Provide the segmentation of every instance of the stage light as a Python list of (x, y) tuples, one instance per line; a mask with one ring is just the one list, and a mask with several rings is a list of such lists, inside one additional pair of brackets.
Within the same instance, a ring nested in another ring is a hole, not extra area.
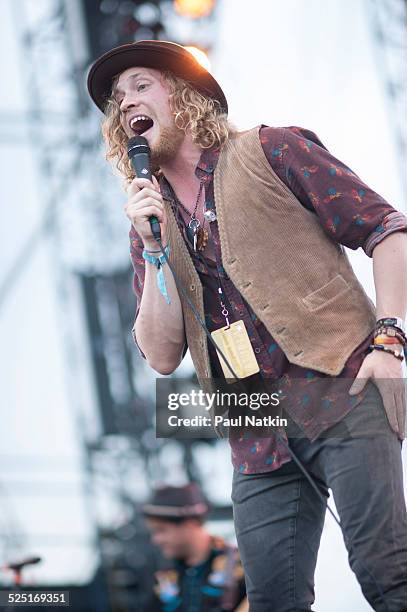
[(161, 17), (161, 12), (159, 6), (150, 2), (146, 2), (137, 6), (134, 12), (134, 16), (142, 25), (147, 26), (152, 26), (156, 24), (160, 21)]
[(184, 48), (190, 52), (195, 58), (206, 70), (210, 71), (211, 67), (210, 61), (209, 60), (205, 52), (198, 48), (193, 46), (184, 46)]
[(208, 16), (212, 11), (214, 7), (215, 0), (174, 0), (174, 5), (177, 12), (182, 15), (193, 18), (199, 18)]

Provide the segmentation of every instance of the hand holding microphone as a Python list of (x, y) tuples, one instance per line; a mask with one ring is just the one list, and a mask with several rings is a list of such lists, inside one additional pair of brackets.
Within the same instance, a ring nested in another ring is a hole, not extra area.
[(131, 183), (128, 191), (129, 199), (125, 207), (125, 211), (133, 226), (142, 239), (146, 249), (157, 250), (159, 246), (153, 237), (153, 231), (156, 236), (161, 236), (162, 244), (166, 246), (166, 229), (167, 219), (158, 183), (155, 177), (151, 175), (148, 144), (145, 138), (141, 136), (129, 139), (128, 148), (128, 154), (136, 173), (136, 177)]

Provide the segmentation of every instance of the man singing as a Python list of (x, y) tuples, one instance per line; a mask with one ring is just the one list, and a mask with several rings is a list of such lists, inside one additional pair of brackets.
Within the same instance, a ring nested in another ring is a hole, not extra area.
[[(130, 236), (137, 309), (133, 335), (142, 355), (157, 373), (172, 374), (189, 348), (200, 385), (210, 391), (212, 380), (229, 373), (174, 281), (171, 271), (152, 235), (149, 220), (154, 214), (160, 222), (162, 243), (175, 271), (210, 332), (240, 334), (236, 347), (244, 346), (241, 380), (249, 385), (258, 380), (283, 380), (294, 396), (287, 409), (291, 420), (282, 435), (255, 438), (244, 436), (230, 438), (234, 471), (232, 494), (236, 533), (244, 569), (251, 612), (309, 611), (314, 600), (314, 573), (328, 496), (328, 488), (332, 489), (351, 566), (367, 600), (376, 611), (407, 611), (407, 523), (402, 477), (401, 446), (405, 433), (405, 400), (401, 366), (406, 345), (407, 269), (407, 218), (361, 181), (346, 165), (331, 155), (313, 131), (304, 128), (258, 126), (240, 133), (227, 119), (228, 105), (219, 83), (182, 47), (171, 42), (141, 41), (113, 49), (94, 62), (88, 77), (89, 94), (105, 115), (103, 127), (108, 153), (129, 184), (125, 212), (131, 223)], [(362, 249), (372, 258), (376, 293), (376, 308), (367, 296), (352, 269), (343, 246)], [(136, 178), (126, 152), (129, 138), (142, 134), (150, 145), (153, 180)], [(293, 458), (293, 452), (319, 487), (319, 497)], [(338, 389), (348, 378), (353, 386), (345, 394)]]

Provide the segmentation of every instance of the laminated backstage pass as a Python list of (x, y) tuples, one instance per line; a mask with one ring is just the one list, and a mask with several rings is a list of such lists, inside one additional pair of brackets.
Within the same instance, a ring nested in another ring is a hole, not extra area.
[[(213, 331), (211, 335), (223, 353), (235, 372), (239, 379), (247, 377), (260, 371), (243, 319), (229, 325)], [(230, 385), (236, 380), (220, 354), (217, 350), (218, 357), (224, 374), (226, 379), (233, 379), (227, 381)]]

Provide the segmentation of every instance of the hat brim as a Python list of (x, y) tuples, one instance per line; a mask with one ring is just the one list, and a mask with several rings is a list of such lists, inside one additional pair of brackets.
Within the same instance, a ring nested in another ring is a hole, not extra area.
[(114, 77), (129, 68), (138, 66), (160, 70), (168, 70), (192, 84), (200, 92), (219, 101), (223, 112), (228, 113), (228, 107), (226, 98), (220, 86), (211, 74), (195, 59), (193, 55), (182, 46), (172, 42), (164, 41), (146, 40), (119, 46), (104, 54), (94, 62), (89, 71), (87, 82), (88, 90), (91, 97), (100, 110), (104, 113), (106, 102), (111, 94), (112, 81)]

